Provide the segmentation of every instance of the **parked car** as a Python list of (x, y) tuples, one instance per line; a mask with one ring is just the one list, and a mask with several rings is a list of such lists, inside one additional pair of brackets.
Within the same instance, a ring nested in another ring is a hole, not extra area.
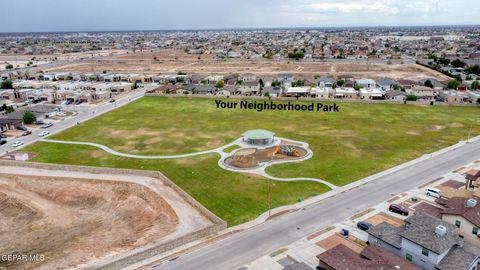
[(73, 100), (68, 100), (66, 103), (66, 105), (69, 105), (73, 103), (75, 101)]
[(58, 111), (57, 116), (64, 117), (66, 116), (66, 113), (64, 112), (59, 112)]
[(0, 134), (0, 138), (3, 139), (4, 139), (8, 137), (4, 134)]
[(440, 198), (441, 196), (441, 190), (434, 188), (429, 187), (428, 189), (427, 187), (425, 194), (432, 197), (436, 198)]
[(363, 221), (361, 221), (357, 223), (357, 228), (362, 229), (360, 230), (366, 231), (372, 227), (373, 225), (370, 223)]
[(45, 136), (49, 134), (51, 134), (47, 131), (43, 131), (39, 133), (38, 136), (41, 137)]
[(46, 123), (40, 127), (43, 129), (45, 129), (50, 127), (53, 126), (53, 123)]
[(79, 105), (83, 103), (82, 102), (81, 100), (77, 100), (75, 103), (75, 105)]
[(16, 148), (14, 147), (18, 147), (24, 144), (23, 142), (17, 141), (13, 143), (12, 146), (12, 147)]
[(27, 128), (23, 126), (17, 126), (16, 129), (18, 130), (27, 131)]
[(113, 103), (117, 101), (115, 99), (111, 99), (110, 102), (111, 103)]
[(391, 204), (389, 207), (389, 211), (392, 212), (396, 213), (406, 216), (410, 215), (409, 214), (409, 212), (407, 208), (401, 205), (397, 204)]
[(5, 140), (0, 140), (0, 145), (3, 145), (7, 143), (7, 141)]
[(39, 120), (41, 121), (35, 121), (34, 124), (37, 125), (44, 125), (45, 123), (46, 122)]
[(33, 133), (30, 131), (26, 131), (22, 133), (22, 136), (27, 136)]

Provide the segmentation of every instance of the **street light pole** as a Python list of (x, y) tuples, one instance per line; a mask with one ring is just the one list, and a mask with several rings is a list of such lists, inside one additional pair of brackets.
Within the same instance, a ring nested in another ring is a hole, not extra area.
[(267, 182), (268, 188), (268, 200), (269, 214), (269, 218), (271, 215), (271, 186), (270, 182)]
[(470, 128), (468, 133), (467, 142), (468, 143), (469, 143), (472, 129), (473, 127), (473, 123), (471, 123)]

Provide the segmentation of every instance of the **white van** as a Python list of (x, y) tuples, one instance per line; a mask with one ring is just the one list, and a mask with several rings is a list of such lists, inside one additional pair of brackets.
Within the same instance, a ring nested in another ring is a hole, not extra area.
[(433, 188), (427, 188), (425, 194), (432, 197), (436, 198), (440, 198), (441, 196), (441, 191), (439, 189)]

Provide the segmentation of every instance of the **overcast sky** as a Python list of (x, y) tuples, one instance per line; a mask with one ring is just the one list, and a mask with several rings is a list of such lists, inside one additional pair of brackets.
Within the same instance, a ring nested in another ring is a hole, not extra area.
[(480, 6), (477, 0), (177, 0), (173, 1), (169, 0), (1, 0), (2, 13), (0, 25), (0, 32), (36, 32), (61, 31), (143, 30), (184, 29), (258, 28), (297, 27), (370, 26), (425, 25), (451, 25), (480, 24)]

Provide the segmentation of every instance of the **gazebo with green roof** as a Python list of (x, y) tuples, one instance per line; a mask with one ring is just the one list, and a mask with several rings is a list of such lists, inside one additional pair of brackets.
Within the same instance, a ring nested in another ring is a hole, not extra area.
[(256, 129), (254, 130), (249, 130), (242, 134), (243, 138), (243, 142), (253, 145), (267, 145), (273, 143), (274, 139), (275, 133), (262, 129)]

